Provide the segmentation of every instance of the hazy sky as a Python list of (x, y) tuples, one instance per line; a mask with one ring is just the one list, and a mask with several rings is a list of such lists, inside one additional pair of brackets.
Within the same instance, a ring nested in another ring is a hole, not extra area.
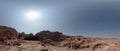
[[(63, 34), (76, 35), (81, 35), (97, 37), (120, 37), (120, 1), (118, 0), (58, 0), (60, 1), (56, 0), (0, 0), (0, 25), (8, 26), (13, 27), (19, 32), (25, 31), (23, 32), (30, 33), (30, 32), (35, 33), (44, 30), (59, 31), (65, 33)], [(25, 20), (25, 15), (26, 11), (32, 11), (37, 11), (41, 13), (43, 15), (38, 19), (33, 21), (26, 19)]]

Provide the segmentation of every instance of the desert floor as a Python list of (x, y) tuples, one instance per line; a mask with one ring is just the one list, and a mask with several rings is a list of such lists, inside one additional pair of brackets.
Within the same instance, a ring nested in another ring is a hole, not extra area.
[(39, 45), (39, 41), (26, 41), (25, 39), (25, 43), (21, 43), (23, 44), (19, 46), (4, 46), (0, 45), (0, 47), (5, 47), (0, 50), (1, 51), (40, 51), (42, 49), (48, 49), (50, 51), (120, 51), (120, 40), (118, 39), (108, 39), (106, 40), (99, 40), (95, 42), (91, 43), (89, 43), (90, 47), (91, 48), (78, 49), (74, 50), (76, 49), (70, 49), (66, 47), (62, 47), (49, 45), (43, 46), (40, 44)]

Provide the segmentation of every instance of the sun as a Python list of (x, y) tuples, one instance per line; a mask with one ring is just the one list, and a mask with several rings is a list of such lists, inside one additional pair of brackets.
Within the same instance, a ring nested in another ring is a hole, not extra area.
[(36, 20), (41, 17), (42, 14), (40, 12), (36, 11), (29, 11), (25, 13), (25, 18), (29, 20)]

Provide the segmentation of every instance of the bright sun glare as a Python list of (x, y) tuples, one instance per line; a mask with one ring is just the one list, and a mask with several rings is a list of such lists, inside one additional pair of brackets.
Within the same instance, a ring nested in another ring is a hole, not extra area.
[(25, 13), (25, 15), (26, 19), (31, 20), (37, 20), (40, 16), (41, 18), (41, 13), (37, 11), (29, 11)]

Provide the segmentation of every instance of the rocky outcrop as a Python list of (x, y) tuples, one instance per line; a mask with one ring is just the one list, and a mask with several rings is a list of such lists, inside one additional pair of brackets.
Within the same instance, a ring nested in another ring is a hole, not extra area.
[(63, 34), (59, 32), (55, 32), (45, 31), (40, 31), (42, 32), (38, 32), (35, 36), (37, 39), (38, 40), (45, 43), (58, 42), (64, 40), (64, 35)]
[(90, 40), (91, 39), (81, 36), (73, 36), (66, 38), (65, 42), (66, 41), (65, 43), (64, 41), (59, 44), (63, 44), (60, 46), (64, 46), (67, 47), (71, 49), (78, 49), (89, 48), (90, 46), (86, 44), (93, 42)]
[(98, 43), (93, 46), (93, 50), (97, 50), (105, 47), (109, 45), (105, 43)]
[(19, 39), (28, 40), (36, 40), (36, 38), (32, 33), (28, 34), (27, 34), (23, 32), (21, 33), (19, 33), (19, 38), (18, 36)]
[[(18, 35), (17, 31), (13, 28), (4, 26), (0, 26), (0, 42), (1, 44), (5, 44), (9, 45), (7, 44), (14, 45), (18, 44), (17, 40), (18, 36)], [(16, 38), (16, 41), (9, 41), (11, 40), (15, 40)], [(9, 42), (9, 43), (8, 44), (8, 42)]]
[(0, 26), (0, 41), (12, 39), (14, 39), (18, 37), (18, 35), (17, 31), (13, 28), (4, 26)]

